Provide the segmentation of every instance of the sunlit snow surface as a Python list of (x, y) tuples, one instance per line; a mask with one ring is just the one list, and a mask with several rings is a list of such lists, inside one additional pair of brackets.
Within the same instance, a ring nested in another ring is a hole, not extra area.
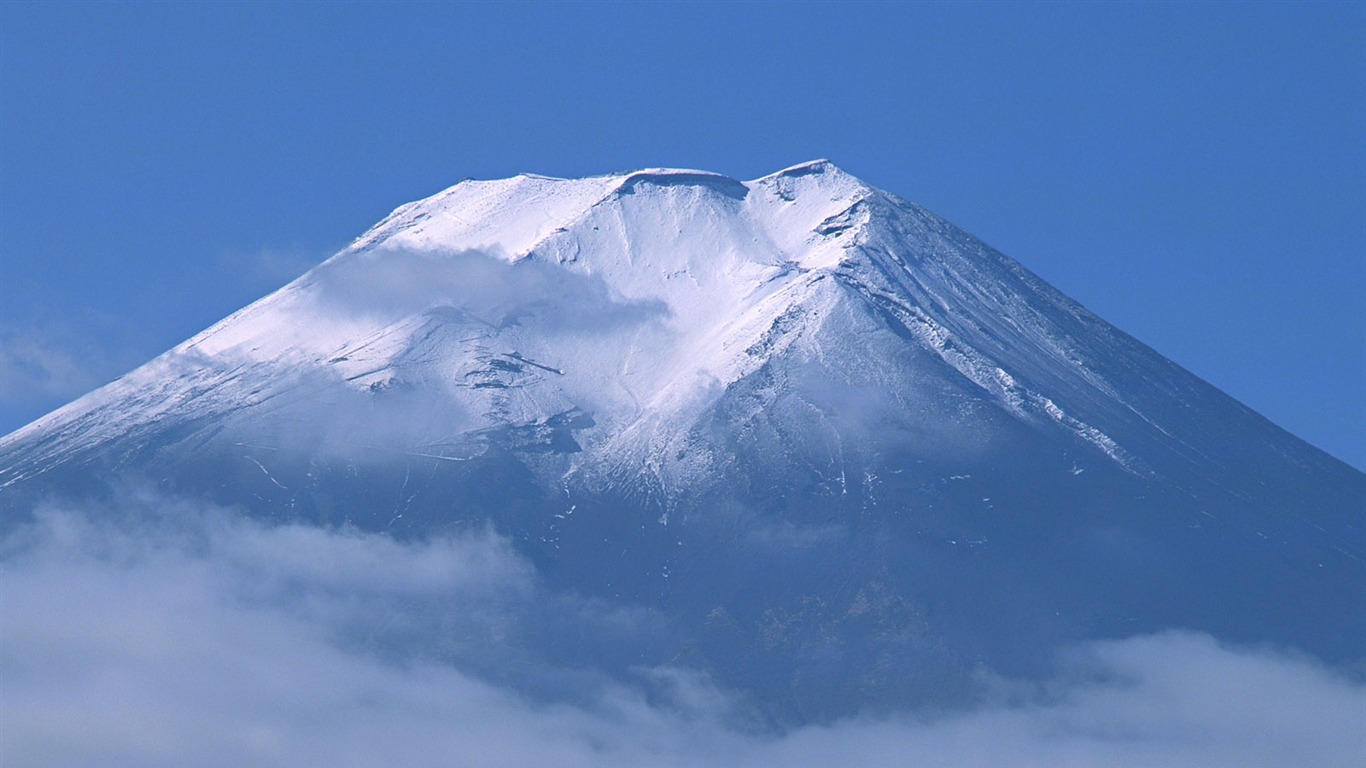
[[(180, 419), (261, 404), (311, 374), (362, 393), (412, 383), (437, 391), (454, 413), (430, 435), (440, 441), (492, 426), (533, 423), (578, 405), (604, 427), (591, 435), (640, 452), (660, 448), (651, 441), (692, 422), (726, 390), (796, 344), (803, 360), (837, 357), (850, 337), (899, 333), (908, 336), (1015, 416), (1057, 423), (1122, 464), (1127, 460), (1115, 441), (1022, 382), (1045, 362), (1059, 369), (1080, 408), (1099, 394), (1116, 400), (1113, 388), (1086, 366), (1067, 322), (1077, 310), (1010, 264), (929, 214), (875, 190), (824, 162), (799, 166), (747, 184), (699, 171), (657, 170), (579, 180), (524, 176), (493, 182), (467, 181), (424, 201), (402, 207), (345, 251), (286, 288), (204, 332), (106, 393), (120, 415), (85, 422), (81, 442), (96, 441), (163, 416)], [(910, 365), (862, 354), (839, 362), (849, 375), (899, 389), (901, 399), (923, 394), (896, 381), (907, 375), (945, 377), (943, 366), (929, 360)], [(215, 392), (190, 404), (148, 387), (185, 387), (185, 378)], [(130, 390), (151, 395), (145, 407), (130, 409), (124, 404)], [(1028, 304), (1044, 300), (1047, 316)]]
[[(1337, 665), (1361, 660), (1366, 643), (1366, 477), (1277, 428), (1080, 307), (998, 252), (934, 215), (817, 160), (746, 183), (703, 171), (659, 169), (574, 180), (525, 175), (498, 181), (468, 181), (398, 210), (325, 263), (123, 378), (0, 440), (0, 495), (11, 552), (55, 509), (124, 508), (127, 497), (240, 512), (261, 524), (296, 524), (414, 543), (479, 534), (508, 547), (517, 583), (543, 602), (481, 604), (507, 653), (478, 653), (369, 626), (379, 657), (433, 659), (532, 699), (558, 701), (576, 687), (544, 669), (573, 669), (623, 686), (663, 667), (703, 677), (764, 728), (928, 707), (967, 707), (984, 695), (984, 680), (1052, 675), (1060, 648), (1178, 628), (1238, 643), (1277, 643)], [(441, 613), (439, 599), (413, 609)]]

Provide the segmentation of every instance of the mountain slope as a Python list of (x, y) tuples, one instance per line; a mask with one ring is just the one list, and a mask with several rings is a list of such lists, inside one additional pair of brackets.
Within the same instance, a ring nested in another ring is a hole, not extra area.
[(772, 716), (797, 721), (835, 716), (881, 702), (954, 700), (968, 694), (976, 671), (1037, 667), (1062, 642), (1184, 625), (1231, 639), (1281, 641), (1334, 660), (1358, 657), (1366, 639), (1366, 476), (1301, 442), (1080, 307), (1003, 255), (928, 212), (817, 160), (747, 183), (700, 171), (659, 169), (572, 181), (534, 176), (462, 184), (397, 210), (328, 262), (135, 371), (0, 441), (0, 482), (11, 525), (40, 499), (140, 482), (241, 507), (252, 514), (426, 536), (474, 521), (512, 537), (550, 587), (654, 613), (659, 623), (613, 648), (557, 646), (556, 652), (608, 670), (667, 661), (695, 666), (752, 695)]

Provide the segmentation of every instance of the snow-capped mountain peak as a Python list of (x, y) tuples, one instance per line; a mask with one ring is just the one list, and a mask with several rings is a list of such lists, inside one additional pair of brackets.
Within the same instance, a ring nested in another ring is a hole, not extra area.
[[(1181, 394), (1168, 382), (1170, 364), (1111, 328), (972, 236), (915, 206), (866, 184), (827, 161), (815, 159), (746, 183), (706, 171), (659, 168), (575, 180), (525, 174), (495, 181), (468, 181), (399, 208), (341, 252), (281, 290), (226, 319), (85, 402), (108, 403), (180, 379), (206, 391), (169, 410), (162, 394), (152, 410), (122, 409), (96, 416), (77, 405), (62, 412), (92, 442), (174, 419), (200, 419), (217, 412), (245, 418), (265, 403), (347, 401), (409, 386), (430, 393), (454, 417), (405, 437), (448, 442), (506, 424), (535, 424), (575, 408), (593, 414), (597, 428), (582, 435), (585, 446), (617, 453), (601, 460), (624, 466), (664, 453), (736, 384), (784, 358), (831, 368), (850, 385), (896, 393), (886, 417), (903, 427), (943, 432), (944, 415), (907, 422), (909, 412), (963, 398), (990, 405), (989, 416), (1040, 426), (1132, 472), (1146, 472), (1171, 459), (1163, 402)], [(708, 464), (691, 453), (675, 484), (687, 485)], [(994, 431), (961, 414), (953, 418), (988, 439)], [(922, 381), (921, 389), (909, 393), (898, 381)]]
[(1233, 639), (1284, 641), (1334, 659), (1357, 653), (1366, 630), (1363, 516), (1366, 476), (1304, 444), (1082, 308), (997, 251), (936, 216), (818, 159), (748, 182), (697, 170), (654, 169), (580, 179), (529, 176), (465, 182), (397, 210), (327, 262), (104, 388), (0, 440), (0, 491), (7, 508), (31, 511), (46, 498), (141, 483), (259, 514), (422, 537), (468, 524), (495, 528), (526, 556), (551, 590), (650, 615), (658, 633), (578, 647), (573, 658), (625, 666), (686, 660), (796, 719), (851, 714), (846, 702), (949, 699), (974, 679), (969, 670), (1038, 664), (1058, 642), (1185, 626)]

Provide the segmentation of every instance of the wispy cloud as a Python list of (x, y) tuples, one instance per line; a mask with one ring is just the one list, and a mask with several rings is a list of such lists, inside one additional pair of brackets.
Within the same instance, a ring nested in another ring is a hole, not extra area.
[(218, 259), (218, 265), (225, 275), (247, 290), (263, 294), (276, 289), (293, 280), (324, 261), (327, 255), (301, 249), (267, 247), (252, 251), (231, 251), (223, 253)]
[(312, 277), (317, 287), (315, 298), (323, 308), (337, 308), (347, 315), (358, 313), (393, 319), (425, 312), (441, 307), (454, 307), (485, 323), (500, 327), (531, 323), (541, 335), (597, 333), (608, 330), (630, 328), (667, 317), (668, 307), (660, 300), (622, 298), (602, 276), (574, 272), (532, 257), (513, 262), (494, 252), (381, 248), (347, 255), (318, 269)]
[(146, 341), (142, 334), (117, 318), (87, 311), (73, 316), (36, 318), (31, 322), (0, 329), (0, 435), (20, 426), (111, 380), (136, 365), (146, 353), (138, 346)]
[(129, 766), (188, 765), (769, 766), (920, 765), (953, 766), (1349, 766), (1366, 753), (1366, 687), (1307, 659), (1266, 649), (1229, 648), (1204, 635), (1177, 632), (1098, 643), (1073, 650), (1064, 674), (1047, 681), (1003, 681), (1007, 696), (973, 711), (929, 718), (914, 713), (843, 721), (777, 734), (746, 731), (731, 716), (733, 696), (685, 669), (641, 670), (641, 686), (594, 680), (581, 696), (527, 698), (479, 663), (479, 653), (516, 644), (517, 614), (539, 610), (535, 570), (495, 533), (477, 531), (421, 543), (401, 543), (381, 535), (294, 525), (270, 526), (184, 502), (142, 496), (115, 509), (48, 509), (7, 535), (0, 550), (5, 596), (0, 661), (4, 764), (40, 766)]
[(8, 399), (31, 400), (58, 397), (69, 397), (84, 392), (99, 382), (99, 376), (89, 358), (69, 348), (53, 344), (34, 331), (22, 332), (6, 331), (0, 339), (0, 389)]

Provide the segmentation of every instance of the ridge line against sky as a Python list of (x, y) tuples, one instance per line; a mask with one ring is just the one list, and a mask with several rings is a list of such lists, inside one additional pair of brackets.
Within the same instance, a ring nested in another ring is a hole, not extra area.
[(470, 177), (498, 178), (525, 171), (571, 177), (650, 166), (693, 167), (751, 179), (816, 156), (929, 209), (989, 242), (1092, 310), (1297, 435), (1360, 468), (1366, 461), (1366, 140), (1366, 8), (1349, 3), (1168, 6), (707, 4), (640, 7), (626, 4), (410, 5), (403, 14), (378, 6), (7, 3), (0, 7), (0, 427), (5, 433), (170, 347), (319, 262), (397, 206)]

